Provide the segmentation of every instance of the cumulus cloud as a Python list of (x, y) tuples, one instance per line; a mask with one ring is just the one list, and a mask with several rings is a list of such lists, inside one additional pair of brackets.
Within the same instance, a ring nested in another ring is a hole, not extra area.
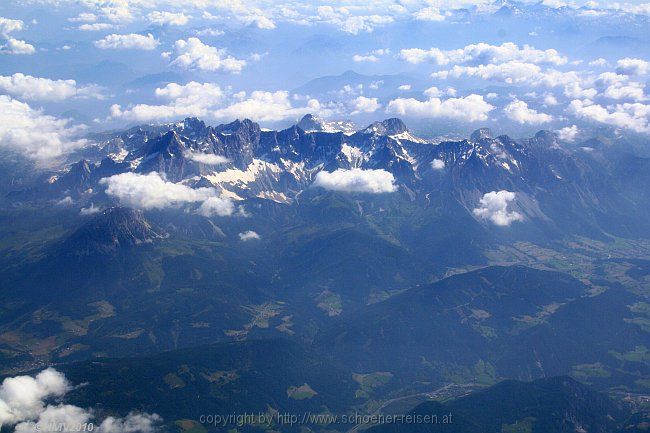
[(445, 168), (445, 163), (443, 160), (439, 159), (433, 159), (431, 163), (431, 167), (435, 170), (441, 170)]
[(598, 87), (601, 91), (601, 96), (611, 99), (617, 100), (628, 99), (640, 102), (646, 100), (645, 93), (645, 86), (638, 82), (631, 81), (628, 75), (609, 72), (604, 72), (597, 77), (594, 81), (594, 85)]
[(558, 103), (557, 99), (554, 95), (550, 94), (546, 94), (543, 100), (545, 105), (549, 106), (553, 106), (558, 105)]
[(362, 32), (371, 32), (377, 27), (391, 23), (395, 20), (392, 16), (375, 14), (367, 15), (353, 15), (348, 8), (342, 7), (334, 7), (327, 4), (322, 6), (318, 6), (316, 11), (317, 15), (312, 20), (333, 25), (348, 33), (356, 35)]
[(131, 33), (132, 34), (111, 34), (100, 40), (94, 42), (95, 46), (101, 49), (125, 49), (148, 50), (154, 50), (159, 45), (159, 41), (155, 39), (152, 34), (143, 35)]
[(362, 113), (371, 113), (377, 111), (381, 106), (377, 98), (370, 98), (362, 96), (359, 96), (352, 101), (353, 110), (350, 114), (354, 115)]
[(404, 49), (400, 50), (400, 58), (410, 63), (416, 64), (429, 61), (439, 65), (455, 64), (478, 65), (516, 61), (525, 63), (562, 65), (567, 63), (569, 59), (559, 54), (555, 49), (540, 50), (528, 45), (521, 47), (511, 42), (507, 42), (500, 45), (492, 45), (485, 43), (471, 44), (459, 49), (451, 50), (442, 50), (438, 48), (424, 49), (416, 48)]
[[(258, 121), (274, 122), (289, 119), (295, 119), (307, 113), (322, 113), (326, 111), (316, 99), (308, 99), (305, 106), (295, 106), (299, 98), (291, 98), (289, 92), (285, 91), (268, 92), (264, 91), (254, 91), (249, 94), (242, 92), (232, 94), (229, 89), (222, 89), (219, 85), (212, 83), (191, 82), (184, 85), (171, 83), (155, 91), (156, 97), (167, 100), (167, 104), (161, 105), (139, 104), (127, 108), (116, 104), (111, 107), (111, 117), (139, 121), (148, 121), (166, 119), (176, 119), (186, 117), (207, 117), (222, 121), (237, 118), (248, 118)], [(352, 105), (359, 104), (359, 109), (372, 109), (373, 100), (365, 101), (352, 101)]]
[(353, 61), (358, 62), (378, 62), (380, 59), (380, 57), (390, 54), (390, 49), (387, 48), (383, 49), (377, 49), (365, 54), (355, 54), (353, 57)]
[(500, 191), (494, 191), (484, 194), (480, 200), (478, 207), (473, 210), (473, 214), (477, 217), (489, 221), (498, 226), (508, 226), (514, 222), (523, 220), (523, 216), (519, 213), (515, 211), (508, 211), (508, 205), (515, 199), (516, 194), (513, 192), (502, 190)]
[(64, 375), (50, 368), (41, 372), (34, 377), (28, 376), (7, 377), (0, 386), (0, 427), (7, 425), (13, 425), (19, 422), (37, 418), (45, 409), (44, 400), (56, 397), (61, 397), (70, 389), (70, 385)]
[(227, 163), (231, 160), (225, 157), (220, 155), (204, 153), (196, 152), (188, 152), (186, 156), (190, 159), (197, 162), (208, 165), (217, 165)]
[(164, 87), (155, 89), (155, 96), (168, 101), (167, 105), (160, 105), (138, 104), (127, 109), (123, 109), (118, 105), (111, 106), (111, 116), (136, 121), (146, 121), (166, 119), (173, 119), (187, 117), (204, 117), (208, 116), (210, 108), (219, 104), (224, 98), (224, 92), (219, 85), (212, 83), (200, 83), (192, 81), (184, 85), (180, 85), (176, 83), (169, 83)]
[(650, 62), (645, 61), (641, 59), (628, 57), (623, 59), (618, 60), (616, 66), (616, 72), (620, 74), (629, 75), (644, 75), (650, 72)]
[(86, 141), (76, 138), (83, 129), (71, 125), (69, 120), (46, 115), (42, 111), (34, 109), (26, 103), (16, 100), (6, 95), (0, 95), (0, 148), (16, 153), (37, 161), (43, 162), (60, 157), (85, 145)]
[(488, 81), (494, 81), (509, 84), (519, 84), (534, 87), (544, 87), (548, 88), (563, 87), (565, 96), (573, 98), (592, 98), (598, 94), (597, 90), (592, 88), (593, 84), (593, 78), (585, 77), (579, 71), (560, 71), (553, 69), (542, 69), (539, 65), (517, 61), (510, 61), (504, 63), (473, 66), (463, 66), (455, 65), (451, 69), (438, 71), (431, 74), (432, 78), (442, 79), (468, 77), (476, 78)]
[(606, 107), (595, 103), (590, 100), (574, 100), (569, 104), (568, 111), (577, 117), (630, 130), (641, 133), (650, 133), (650, 127), (649, 123), (650, 115), (650, 105), (639, 103), (628, 103), (612, 105)]
[(254, 231), (250, 230), (238, 234), (239, 237), (241, 241), (246, 241), (257, 240), (261, 239), (260, 235)]
[(573, 126), (568, 126), (560, 129), (556, 132), (558, 136), (559, 139), (565, 141), (570, 142), (574, 142), (577, 135), (578, 135), (579, 131), (578, 127), (575, 125), (571, 125)]
[(353, 61), (358, 62), (378, 62), (379, 58), (377, 56), (370, 54), (363, 55), (355, 54), (353, 57)]
[(24, 26), (24, 21), (20, 20), (11, 19), (3, 17), (0, 17), (0, 36), (4, 38), (8, 38), (11, 33), (18, 31), (23, 30)]
[(381, 169), (373, 170), (366, 170), (358, 168), (352, 169), (338, 169), (333, 172), (322, 171), (317, 174), (313, 185), (327, 190), (347, 192), (353, 192), (372, 193), (374, 194), (396, 192), (397, 188), (394, 177), (391, 173)]
[(153, 24), (162, 25), (178, 26), (182, 26), (188, 23), (189, 17), (183, 13), (174, 13), (166, 11), (153, 11), (147, 15), (148, 20)]
[(475, 121), (485, 121), (488, 117), (488, 113), (494, 109), (494, 106), (486, 102), (481, 95), (472, 94), (462, 98), (450, 98), (445, 100), (435, 97), (431, 97), (425, 101), (420, 101), (413, 98), (398, 98), (390, 101), (387, 108), (387, 112), (394, 113), (400, 115), (424, 118), (446, 118), (458, 120)]
[(81, 31), (101, 31), (113, 29), (116, 27), (114, 24), (108, 23), (98, 22), (100, 23), (85, 23), (78, 26), (77, 29)]
[[(14, 426), (14, 433), (34, 433), (41, 432), (45, 433), (78, 431), (81, 426), (94, 420), (94, 411), (63, 403), (51, 404), (51, 400), (62, 398), (73, 388), (63, 374), (51, 368), (39, 372), (35, 377), (27, 376), (6, 377), (0, 386), (0, 428)], [(99, 433), (154, 433), (162, 420), (157, 414), (138, 413), (132, 412), (124, 418), (107, 417), (99, 425), (95, 425), (95, 431)]]
[(589, 66), (598, 67), (604, 67), (608, 65), (609, 64), (606, 59), (602, 58), (598, 58), (588, 63)]
[(624, 83), (620, 82), (608, 86), (601, 95), (607, 98), (617, 100), (631, 100), (640, 102), (646, 100), (645, 91), (645, 87), (642, 83), (632, 82)]
[(438, 8), (434, 7), (428, 7), (418, 10), (414, 15), (414, 19), (422, 21), (444, 21), (445, 16)]
[(35, 53), (36, 50), (34, 46), (22, 40), (15, 39), (10, 37), (6, 42), (6, 43), (0, 46), (0, 53), (19, 55), (26, 55)]
[(56, 101), (62, 101), (74, 97), (99, 97), (97, 86), (78, 86), (75, 80), (54, 80), (26, 75), (20, 73), (16, 73), (10, 76), (0, 76), (0, 91), (25, 100)]
[(294, 119), (309, 113), (317, 113), (321, 111), (320, 103), (314, 99), (309, 100), (306, 107), (294, 107), (287, 91), (265, 92), (267, 91), (254, 91), (247, 97), (242, 92), (241, 100), (219, 109), (212, 112), (212, 116), (217, 119), (226, 120), (236, 118), (247, 118), (259, 121), (264, 121), (273, 122), (288, 119)]
[(193, 37), (184, 40), (180, 40), (176, 41), (174, 46), (176, 57), (170, 64), (175, 65), (187, 70), (220, 71), (232, 73), (240, 73), (246, 64), (245, 60), (237, 59), (227, 54), (225, 50), (204, 44), (200, 39)]
[(33, 54), (36, 50), (34, 46), (24, 41), (16, 39), (10, 36), (14, 32), (24, 30), (24, 23), (22, 20), (18, 20), (0, 17), (0, 38), (6, 40), (2, 43), (0, 43), (0, 54), (14, 54), (18, 55), (23, 54)]
[(81, 12), (75, 17), (71, 17), (67, 19), (70, 22), (85, 22), (90, 23), (95, 22), (98, 20), (98, 16), (95, 14), (91, 12)]
[(168, 182), (155, 172), (144, 175), (128, 172), (101, 179), (100, 184), (106, 186), (106, 193), (110, 196), (117, 198), (123, 204), (138, 209), (161, 209), (179, 206), (190, 203), (201, 203), (198, 213), (205, 216), (217, 215), (224, 216), (231, 215), (234, 211), (234, 206), (229, 199), (219, 197), (215, 188), (194, 188), (178, 183)]
[(261, 9), (250, 4), (246, 4), (239, 2), (218, 2), (213, 5), (222, 11), (219, 15), (214, 15), (207, 11), (203, 12), (202, 18), (209, 20), (231, 21), (233, 20), (248, 26), (254, 26), (260, 29), (271, 30), (276, 27), (275, 22), (268, 16), (269, 14)]
[(535, 125), (549, 122), (553, 120), (552, 116), (545, 113), (542, 113), (528, 107), (527, 102), (516, 100), (506, 106), (503, 110), (506, 116), (510, 119), (518, 123), (523, 124)]
[(88, 207), (80, 209), (80, 215), (84, 216), (93, 215), (98, 213), (101, 212), (101, 208), (95, 206), (93, 202)]
[(215, 215), (220, 216), (229, 216), (233, 214), (235, 210), (235, 207), (233, 203), (230, 199), (223, 197), (210, 197), (202, 203), (196, 213), (206, 217), (210, 217)]

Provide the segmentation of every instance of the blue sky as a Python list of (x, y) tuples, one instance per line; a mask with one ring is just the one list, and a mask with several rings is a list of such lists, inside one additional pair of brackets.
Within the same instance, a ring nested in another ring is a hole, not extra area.
[(525, 135), (544, 128), (559, 131), (570, 139), (597, 132), (645, 139), (650, 132), (647, 90), (650, 2), (566, 2), (551, 0), (531, 3), (448, 0), (379, 1), (297, 2), (194, 0), (180, 3), (169, 0), (36, 0), (3, 2), (0, 6), (0, 103), (0, 147), (14, 150), (28, 142), (45, 142), (27, 139), (35, 128), (56, 144), (39, 155), (60, 154), (78, 145), (88, 132), (144, 123), (172, 122), (193, 115), (213, 124), (248, 117), (267, 127), (288, 126), (308, 112), (330, 119), (348, 119), (360, 124), (397, 115), (422, 134), (464, 134), (479, 126), (489, 126), (508, 133)]

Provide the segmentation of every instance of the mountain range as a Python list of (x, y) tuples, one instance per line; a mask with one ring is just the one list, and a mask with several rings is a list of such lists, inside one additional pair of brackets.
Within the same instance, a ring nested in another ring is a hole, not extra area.
[[(516, 139), (481, 128), (463, 140), (433, 140), (416, 137), (399, 118), (386, 119), (359, 129), (348, 122), (326, 122), (308, 114), (295, 125), (282, 131), (265, 130), (249, 119), (211, 127), (195, 117), (173, 124), (143, 126), (91, 135), (93, 143), (60, 168), (35, 173), (3, 160), (3, 178), (11, 179), (0, 202), (0, 277), (7, 290), (0, 291), (0, 358), (5, 376), (55, 364), (73, 383), (89, 383), (71, 393), (75, 405), (99, 404), (104, 412), (124, 415), (133, 408), (160, 413), (171, 430), (202, 432), (199, 415), (213, 411), (311, 411), (315, 413), (390, 410), (396, 413), (453, 412), (463, 415), (455, 431), (499, 432), (634, 431), (646, 421), (638, 405), (648, 393), (648, 283), (650, 276), (649, 159), (597, 137), (581, 143), (565, 143), (553, 132), (541, 131), (531, 138)], [(404, 426), (373, 426), (379, 432), (406, 431)]]

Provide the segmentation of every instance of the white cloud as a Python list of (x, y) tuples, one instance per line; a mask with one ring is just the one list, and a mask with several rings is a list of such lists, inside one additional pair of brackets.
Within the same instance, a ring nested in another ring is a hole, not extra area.
[(428, 21), (444, 21), (445, 17), (438, 8), (434, 7), (427, 7), (419, 10), (414, 14), (415, 20)]
[(559, 129), (561, 130), (556, 131), (559, 139), (565, 141), (570, 142), (574, 142), (577, 135), (578, 135), (579, 131), (578, 127), (575, 125), (571, 125), (573, 126), (569, 126)]
[(261, 239), (260, 235), (254, 231), (251, 230), (240, 233), (238, 235), (241, 241), (246, 241), (257, 240)]
[(445, 163), (443, 160), (439, 159), (433, 159), (431, 163), (431, 167), (435, 170), (441, 170), (445, 168)]
[(166, 181), (158, 173), (154, 172), (145, 175), (128, 172), (101, 179), (99, 184), (106, 185), (106, 193), (116, 198), (123, 204), (138, 209), (162, 209), (170, 207), (175, 207), (190, 203), (201, 203), (198, 213), (207, 216), (214, 214), (223, 215), (232, 215), (235, 206), (226, 198), (218, 197), (217, 192), (214, 188), (192, 188), (185, 185)]
[(362, 32), (372, 32), (376, 27), (385, 25), (394, 22), (393, 16), (376, 14), (366, 15), (352, 15), (349, 9), (342, 7), (335, 8), (327, 4), (322, 6), (318, 6), (316, 10), (317, 15), (311, 19), (319, 22), (331, 24), (338, 27), (343, 31), (351, 34), (356, 35)]
[(358, 62), (378, 62), (379, 58), (377, 56), (370, 54), (363, 55), (355, 54), (353, 57), (353, 61)]
[(523, 220), (523, 216), (519, 213), (515, 211), (508, 211), (508, 205), (515, 199), (516, 194), (513, 192), (502, 190), (485, 193), (479, 202), (479, 206), (473, 210), (473, 214), (477, 217), (489, 221), (498, 226), (508, 226), (514, 222)]
[(214, 20), (227, 21), (234, 20), (248, 26), (254, 26), (260, 29), (267, 30), (271, 30), (275, 28), (275, 22), (260, 9), (249, 4), (247, 5), (237, 2), (219, 2), (214, 5), (223, 9), (229, 9), (230, 16), (226, 16), (226, 14), (214, 15), (207, 11), (203, 12), (202, 18), (208, 20)]
[(100, 40), (94, 42), (95, 46), (101, 49), (125, 49), (148, 50), (154, 50), (159, 45), (159, 41), (155, 39), (152, 34), (143, 35), (131, 33), (133, 34), (111, 34)]
[(406, 91), (411, 90), (411, 85), (407, 84), (402, 85), (398, 86), (398, 90)]
[(76, 17), (72, 17), (68, 18), (69, 23), (70, 22), (83, 22), (90, 23), (95, 22), (98, 20), (98, 16), (96, 14), (89, 12), (80, 12)]
[(165, 87), (155, 89), (156, 96), (181, 103), (185, 105), (194, 105), (198, 103), (202, 106), (207, 106), (212, 105), (221, 100), (224, 94), (221, 88), (218, 84), (210, 83), (200, 83), (192, 81), (184, 85), (180, 85), (176, 83), (168, 83)]
[(553, 120), (552, 116), (545, 113), (542, 113), (528, 107), (527, 102), (516, 100), (506, 106), (503, 110), (507, 117), (517, 123), (535, 125), (549, 122)]
[(221, 30), (211, 28), (207, 28), (200, 30), (196, 31), (197, 36), (205, 36), (216, 37), (224, 35), (226, 33), (222, 30)]
[(362, 113), (371, 113), (377, 111), (381, 106), (377, 98), (370, 98), (362, 96), (359, 96), (352, 101), (353, 108), (354, 108), (351, 114), (354, 115)]
[(607, 60), (603, 58), (598, 58), (588, 63), (589, 66), (596, 67), (604, 67), (608, 65), (609, 64)]
[(338, 169), (333, 172), (322, 171), (317, 174), (313, 185), (324, 189), (336, 191), (372, 193), (374, 194), (395, 192), (397, 188), (394, 177), (391, 173), (381, 169), (375, 170), (366, 170), (358, 168), (348, 169)]
[(166, 119), (174, 119), (186, 117), (208, 117), (211, 108), (221, 103), (225, 95), (221, 87), (213, 83), (200, 83), (192, 81), (184, 85), (180, 85), (176, 83), (169, 83), (164, 87), (155, 89), (156, 97), (170, 101), (167, 105), (157, 105), (139, 104), (124, 110), (118, 105), (111, 106), (111, 116), (136, 121), (146, 121)]
[(95, 206), (92, 202), (89, 207), (80, 209), (80, 215), (85, 216), (92, 215), (101, 212), (101, 208)]
[(247, 26), (251, 25), (261, 29), (270, 30), (276, 27), (274, 22), (267, 14), (259, 8), (251, 5), (238, 2), (218, 2), (213, 5), (222, 9), (222, 13), (218, 15), (214, 15), (207, 11), (203, 12), (202, 18), (209, 20), (214, 20), (229, 21), (234, 20)]
[(34, 419), (45, 409), (44, 400), (54, 397), (61, 397), (71, 388), (64, 375), (51, 368), (47, 368), (34, 377), (26, 376), (9, 377), (5, 379), (0, 386), (0, 427), (7, 425), (12, 425), (25, 420)]
[(78, 26), (78, 30), (83, 31), (101, 31), (113, 29), (117, 26), (113, 25), (115, 24), (99, 22), (101, 23), (85, 23)]
[(452, 69), (433, 73), (431, 76), (435, 78), (446, 78), (450, 77), (457, 78), (464, 76), (479, 78), (485, 80), (492, 80), (504, 82), (509, 84), (526, 83), (531, 82), (532, 78), (539, 78), (542, 73), (541, 69), (538, 65), (516, 61), (512, 61), (498, 64), (491, 64), (475, 66), (461, 66), (455, 65)]
[(438, 48), (432, 48), (428, 50), (418, 48), (402, 49), (399, 57), (410, 63), (418, 64), (428, 60), (439, 65), (455, 64), (478, 65), (516, 61), (525, 63), (562, 65), (567, 63), (569, 59), (559, 54), (555, 49), (540, 50), (528, 45), (521, 47), (511, 42), (507, 42), (500, 45), (492, 45), (485, 43), (471, 44), (459, 49), (451, 50), (442, 50)]
[(460, 78), (464, 76), (490, 81), (502, 82), (510, 85), (515, 84), (527, 85), (533, 87), (544, 87), (548, 88), (563, 87), (563, 94), (570, 98), (593, 98), (599, 93), (594, 87), (594, 78), (577, 71), (560, 71), (553, 69), (543, 69), (536, 64), (517, 61), (510, 61), (505, 63), (474, 66), (463, 66), (455, 65), (450, 69), (432, 73), (430, 77), (439, 79)]
[(29, 433), (52, 432), (59, 431), (66, 432), (70, 432), (77, 426), (81, 426), (90, 421), (91, 417), (91, 413), (77, 406), (61, 404), (57, 406), (49, 405), (36, 417), (32, 418), (27, 418), (30, 420), (18, 423), (15, 427), (14, 433)]
[(411, 98), (398, 98), (390, 101), (387, 108), (387, 112), (403, 115), (422, 118), (447, 118), (459, 120), (474, 121), (485, 121), (489, 112), (493, 110), (494, 106), (486, 102), (481, 95), (472, 94), (463, 98), (450, 98), (442, 101), (440, 98), (432, 97), (425, 101), (421, 101)]
[(233, 203), (230, 199), (223, 197), (210, 197), (202, 203), (196, 213), (206, 217), (210, 217), (215, 215), (222, 216), (229, 216), (233, 214), (235, 210), (235, 207)]
[(550, 94), (546, 94), (544, 97), (544, 104), (548, 106), (553, 106), (558, 105), (558, 103), (557, 99), (554, 95)]
[(628, 99), (640, 102), (646, 100), (645, 91), (645, 85), (636, 82), (622, 83), (619, 82), (611, 85), (606, 88), (602, 95), (607, 98), (617, 100)]
[(600, 95), (606, 98), (617, 100), (628, 99), (639, 102), (646, 100), (645, 91), (645, 85), (638, 82), (630, 81), (630, 76), (611, 72), (603, 72), (594, 81), (594, 85), (598, 87), (601, 92)]
[(96, 86), (77, 86), (76, 80), (53, 80), (45, 78), (34, 77), (20, 73), (16, 73), (11, 76), (0, 76), (0, 91), (20, 98), (24, 100), (61, 101), (74, 97), (99, 97)]
[(212, 112), (212, 116), (217, 119), (225, 120), (249, 118), (258, 121), (262, 121), (273, 122), (288, 119), (295, 119), (309, 113), (317, 113), (321, 111), (321, 107), (318, 101), (313, 99), (308, 101), (307, 106), (303, 107), (294, 107), (287, 91), (266, 92), (264, 91), (253, 91), (247, 99), (244, 95), (241, 100), (230, 105), (216, 110)]
[(36, 50), (34, 46), (24, 41), (12, 38), (9, 38), (4, 45), (0, 45), (0, 53), (19, 55), (27, 55), (35, 53)]
[[(209, 117), (220, 121), (225, 120), (229, 121), (235, 118), (248, 118), (258, 121), (274, 122), (289, 119), (296, 119), (307, 113), (328, 114), (316, 99), (309, 99), (305, 106), (293, 106), (299, 99), (290, 97), (289, 92), (285, 91), (268, 92), (262, 91), (253, 91), (249, 96), (244, 92), (232, 94), (230, 89), (223, 90), (218, 84), (191, 82), (184, 85), (171, 83), (162, 88), (156, 89), (155, 93), (156, 97), (168, 100), (168, 104), (160, 105), (139, 104), (125, 108), (115, 104), (111, 108), (111, 117), (139, 121), (148, 121), (166, 119), (176, 119), (186, 117)], [(360, 110), (369, 110), (373, 108), (376, 101), (372, 98), (351, 101), (352, 107), (356, 107)]]
[(213, 154), (204, 153), (196, 152), (188, 152), (186, 156), (190, 159), (197, 162), (207, 165), (216, 165), (228, 163), (230, 160), (224, 156)]
[(376, 49), (368, 53), (361, 55), (356, 53), (353, 57), (353, 61), (358, 62), (378, 62), (380, 59), (380, 57), (390, 54), (390, 48), (383, 48), (381, 49)]
[(616, 72), (620, 74), (629, 75), (644, 75), (650, 73), (650, 62), (645, 61), (641, 59), (628, 57), (623, 59), (618, 60), (616, 66)]
[(444, 95), (444, 94), (438, 87), (432, 86), (423, 92), (425, 96), (429, 97), (438, 98)]
[[(0, 387), (0, 428), (14, 426), (14, 433), (40, 433), (69, 432), (78, 431), (80, 427), (92, 422), (94, 418), (94, 411), (85, 409), (72, 405), (60, 403), (56, 405), (45, 403), (50, 399), (62, 399), (72, 387), (64, 375), (51, 367), (40, 372), (34, 377), (25, 375), (5, 378)], [(158, 415), (154, 414), (131, 412), (124, 418), (107, 417), (98, 425), (94, 423), (96, 433), (153, 433), (158, 430), (157, 426), (162, 420)]]
[(83, 146), (87, 142), (75, 138), (81, 132), (82, 128), (71, 126), (69, 120), (59, 119), (45, 114), (41, 111), (33, 109), (27, 104), (5, 95), (0, 95), (0, 147), (13, 152), (21, 154), (29, 158), (43, 162), (57, 158)]
[(174, 13), (166, 11), (153, 11), (147, 15), (148, 20), (153, 24), (162, 25), (178, 26), (182, 26), (188, 23), (189, 17), (183, 13)]
[(649, 123), (650, 113), (650, 105), (646, 105), (641, 103), (630, 103), (618, 104), (605, 107), (588, 100), (574, 100), (569, 104), (568, 111), (578, 117), (622, 128), (626, 128), (639, 133), (650, 133), (650, 127)]
[(175, 65), (187, 70), (220, 71), (234, 73), (240, 73), (247, 61), (238, 59), (226, 54), (225, 50), (210, 46), (205, 44), (198, 38), (191, 37), (186, 40), (179, 40), (175, 42), (174, 48), (177, 57), (170, 64)]
[(64, 198), (57, 201), (56, 200), (56, 205), (61, 206), (68, 206), (74, 204), (74, 201), (71, 196), (65, 196)]
[(120, 418), (108, 417), (103, 421), (99, 427), (99, 433), (152, 433), (158, 431), (156, 425), (162, 421), (161, 417), (155, 414), (139, 413), (131, 412), (124, 418)]
[(16, 39), (10, 36), (14, 32), (24, 30), (24, 23), (22, 20), (18, 20), (0, 17), (0, 38), (5, 39), (4, 43), (0, 45), (0, 54), (14, 54), (18, 55), (23, 54), (33, 54), (36, 50), (32, 45), (24, 41)]
[(0, 17), (0, 35), (4, 38), (8, 38), (11, 33), (18, 31), (23, 30), (24, 26), (24, 21), (20, 20), (11, 19), (3, 17)]

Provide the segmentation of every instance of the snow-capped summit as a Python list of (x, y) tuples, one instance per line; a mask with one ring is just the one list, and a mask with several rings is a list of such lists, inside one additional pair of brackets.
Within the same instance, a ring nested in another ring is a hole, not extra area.
[(477, 142), (483, 139), (492, 139), (493, 137), (492, 131), (488, 128), (479, 128), (472, 133), (470, 137), (470, 141), (475, 142)]
[(306, 132), (336, 132), (351, 133), (355, 131), (355, 126), (353, 122), (349, 121), (326, 121), (312, 114), (307, 114), (295, 125)]

